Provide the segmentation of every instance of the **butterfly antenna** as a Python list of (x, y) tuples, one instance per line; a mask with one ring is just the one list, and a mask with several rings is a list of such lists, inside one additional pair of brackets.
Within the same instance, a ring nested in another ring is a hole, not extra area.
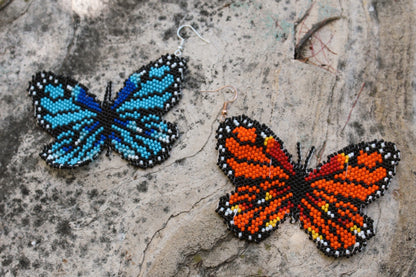
[(110, 80), (107, 84), (104, 100), (105, 103), (110, 103), (111, 99), (112, 83)]
[(298, 159), (297, 166), (300, 167), (301, 161), (301, 147), (300, 142), (297, 142), (297, 151)]
[(111, 148), (108, 144), (107, 149), (106, 156), (109, 157), (110, 157), (111, 152)]
[(316, 147), (312, 146), (305, 161), (304, 168), (305, 169), (307, 169), (308, 165), (313, 154), (315, 150), (315, 148)]

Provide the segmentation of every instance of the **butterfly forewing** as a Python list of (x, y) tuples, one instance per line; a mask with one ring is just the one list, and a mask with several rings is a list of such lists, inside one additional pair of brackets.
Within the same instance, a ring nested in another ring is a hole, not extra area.
[(244, 116), (230, 118), (220, 124), (217, 133), (218, 142), (217, 146), (219, 153), (218, 165), (228, 177), (236, 188), (231, 194), (221, 197), (217, 211), (224, 219), (228, 226), (237, 236), (248, 240), (259, 241), (267, 237), (290, 213), (293, 205), (291, 202), (292, 194), (287, 182), (295, 173), (288, 154), (283, 148), (282, 142), (265, 126)]
[(169, 151), (179, 135), (175, 125), (162, 120), (162, 116), (175, 105), (176, 105), (181, 97), (181, 84), (186, 68), (186, 61), (182, 58), (172, 55), (165, 55), (159, 59), (143, 67), (131, 75), (125, 82), (124, 86), (118, 93), (110, 108), (111, 112), (115, 115), (111, 125), (110, 139), (112, 147), (121, 154), (124, 159), (137, 166), (144, 167), (149, 167), (162, 162), (169, 157)]
[(102, 151), (105, 142), (104, 127), (99, 120), (99, 116), (102, 111), (100, 102), (96, 100), (94, 95), (88, 93), (86, 87), (71, 79), (57, 76), (50, 72), (38, 72), (32, 79), (29, 86), (29, 93), (33, 98), (33, 103), (35, 114), (38, 124), (55, 138), (54, 142), (45, 146), (43, 151), (40, 155), (50, 165), (56, 167), (70, 168), (82, 165), (90, 162)]

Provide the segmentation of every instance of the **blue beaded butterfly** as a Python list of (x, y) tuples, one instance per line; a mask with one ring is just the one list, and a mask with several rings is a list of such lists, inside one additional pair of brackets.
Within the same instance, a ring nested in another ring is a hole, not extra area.
[(50, 166), (61, 168), (72, 168), (87, 164), (97, 157), (105, 149), (113, 149), (133, 165), (143, 168), (148, 168), (161, 163), (169, 157), (169, 152), (178, 135), (176, 125), (162, 120), (162, 116), (172, 108), (177, 103), (181, 96), (181, 84), (186, 68), (186, 62), (184, 58), (173, 55), (165, 55), (156, 61), (152, 62), (130, 75), (124, 83), (124, 87), (118, 92), (115, 99), (111, 100), (111, 82), (107, 87), (103, 103), (99, 101), (85, 86), (72, 79), (54, 74), (50, 72), (40, 72), (33, 76), (28, 89), (29, 93), (33, 98), (33, 104), (38, 124), (55, 138), (54, 142), (46, 145), (40, 155)]

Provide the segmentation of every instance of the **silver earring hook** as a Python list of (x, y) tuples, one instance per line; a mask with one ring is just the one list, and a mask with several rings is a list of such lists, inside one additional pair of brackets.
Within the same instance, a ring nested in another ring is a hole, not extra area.
[(190, 25), (183, 25), (179, 27), (177, 31), (177, 35), (181, 40), (180, 45), (179, 45), (177, 50), (175, 51), (175, 55), (179, 57), (180, 56), (182, 55), (182, 52), (185, 39), (180, 35), (180, 31), (184, 28), (187, 27), (191, 29), (200, 39), (208, 43), (210, 43), (209, 41), (205, 39)]
[(224, 102), (223, 107), (221, 113), (221, 121), (224, 121), (227, 115), (228, 111), (227, 112), (228, 106), (228, 105), (232, 103), (236, 100), (238, 96), (238, 92), (236, 88), (230, 85), (226, 85), (224, 86), (219, 88), (215, 90), (205, 90), (200, 92), (217, 92), (223, 89), (227, 88), (231, 89), (234, 93), (234, 95), (232, 99)]

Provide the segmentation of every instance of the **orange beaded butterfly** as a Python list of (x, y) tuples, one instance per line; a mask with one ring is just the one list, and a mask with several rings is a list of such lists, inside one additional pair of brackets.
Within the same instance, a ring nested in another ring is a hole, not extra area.
[(242, 115), (226, 119), (221, 123), (217, 131), (219, 158), (217, 163), (236, 188), (233, 192), (220, 198), (217, 213), (223, 217), (230, 230), (238, 237), (245, 240), (259, 242), (267, 237), (288, 217), (300, 222), (300, 226), (326, 255), (335, 257), (350, 256), (361, 250), (374, 234), (373, 220), (364, 214), (362, 208), (383, 194), (395, 173), (395, 168), (400, 159), (400, 153), (393, 143), (381, 140), (351, 145), (329, 156), (327, 161), (319, 165), (314, 169), (307, 169), (308, 162), (312, 155), (314, 147), (309, 153), (305, 163), (301, 164), (300, 147), (298, 143), (298, 163), (293, 163), (291, 155), (283, 148), (283, 143), (267, 126)]

